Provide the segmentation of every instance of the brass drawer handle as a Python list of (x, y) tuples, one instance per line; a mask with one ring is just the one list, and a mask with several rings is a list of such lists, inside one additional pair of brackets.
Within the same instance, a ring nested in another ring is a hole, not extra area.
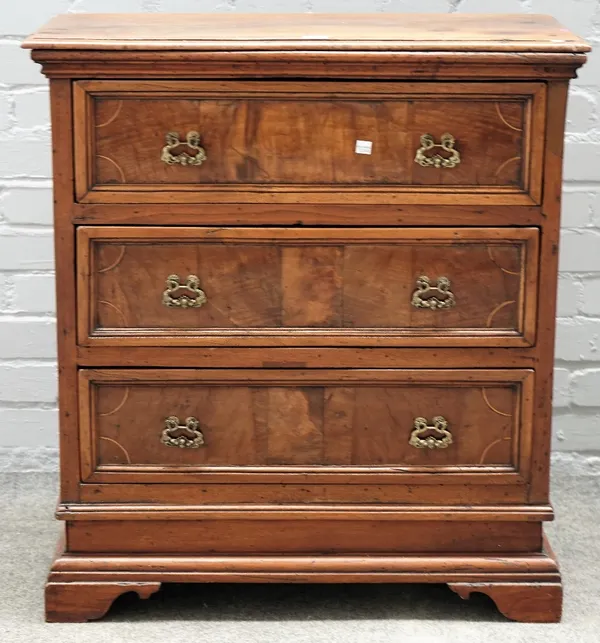
[[(422, 135), (420, 139), (421, 147), (416, 151), (415, 162), (423, 167), (445, 168), (450, 169), (456, 167), (461, 161), (460, 153), (454, 148), (455, 142), (455, 138), (450, 134), (447, 133), (442, 135), (440, 144), (436, 144), (433, 137), (429, 134)], [(436, 148), (440, 148), (449, 154), (449, 156), (445, 156), (435, 153), (430, 156), (425, 154)]]
[(439, 277), (436, 285), (432, 287), (430, 278), (426, 276), (420, 276), (416, 282), (416, 289), (413, 293), (411, 302), (414, 307), (419, 308), (438, 309), (455, 307), (456, 301), (455, 295), (450, 290), (451, 285), (450, 280), (446, 277)]
[(179, 275), (173, 274), (167, 277), (166, 284), (166, 288), (163, 293), (162, 302), (166, 307), (189, 308), (198, 308), (207, 302), (207, 297), (204, 291), (199, 287), (200, 281), (198, 277), (194, 275), (188, 275), (184, 284), (182, 284)]
[(204, 445), (204, 437), (199, 428), (199, 421), (194, 417), (188, 417), (182, 426), (177, 416), (169, 416), (165, 421), (165, 428), (162, 432), (161, 437), (161, 442), (165, 445), (170, 447), (187, 448), (194, 449)]
[[(448, 429), (448, 422), (443, 416), (437, 416), (433, 418), (433, 425), (429, 425), (426, 419), (422, 417), (418, 417), (414, 419), (414, 429), (411, 434), (409, 444), (416, 448), (443, 449), (449, 447), (453, 442), (452, 434)], [(431, 434), (437, 434), (438, 437)]]
[[(169, 132), (166, 136), (166, 145), (162, 148), (161, 159), (165, 164), (170, 165), (180, 164), (184, 166), (188, 165), (195, 166), (201, 165), (207, 158), (206, 152), (204, 148), (200, 146), (200, 134), (196, 131), (188, 131), (185, 142), (181, 141), (177, 132)], [(177, 154), (173, 154), (174, 150), (182, 145), (186, 145), (196, 153), (192, 155), (184, 151)]]

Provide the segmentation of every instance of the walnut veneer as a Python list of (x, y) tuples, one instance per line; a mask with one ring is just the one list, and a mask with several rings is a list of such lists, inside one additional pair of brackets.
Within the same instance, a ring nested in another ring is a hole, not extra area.
[(50, 79), (53, 137), (61, 431), (61, 486), (57, 517), (65, 522), (65, 534), (45, 588), (48, 621), (80, 621), (102, 617), (116, 596), (130, 590), (146, 598), (165, 582), (444, 582), (465, 599), (473, 592), (487, 593), (508, 618), (525, 621), (557, 621), (563, 596), (557, 564), (541, 528), (553, 515), (548, 493), (554, 325), (564, 123), (568, 84), (590, 48), (545, 16), (393, 15), (71, 15), (57, 17), (25, 42)]

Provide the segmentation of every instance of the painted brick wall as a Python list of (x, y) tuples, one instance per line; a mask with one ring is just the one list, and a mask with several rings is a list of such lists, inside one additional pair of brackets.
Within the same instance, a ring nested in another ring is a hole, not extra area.
[(555, 383), (554, 449), (569, 452), (600, 452), (600, 6), (599, 0), (330, 0), (19, 0), (2, 7), (0, 22), (0, 469), (54, 468), (57, 444), (54, 297), (52, 258), (50, 142), (47, 85), (38, 68), (19, 47), (21, 39), (58, 12), (199, 12), (204, 11), (259, 12), (504, 12), (549, 13), (597, 46), (572, 89), (568, 115), (564, 210)]

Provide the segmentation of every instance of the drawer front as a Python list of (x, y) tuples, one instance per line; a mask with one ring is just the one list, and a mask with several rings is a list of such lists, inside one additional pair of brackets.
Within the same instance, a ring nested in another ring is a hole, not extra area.
[(233, 200), (260, 200), (260, 192), (314, 192), (319, 200), (349, 201), (340, 188), (355, 190), (380, 202), (386, 192), (395, 200), (399, 189), (410, 192), (437, 191), (453, 204), (456, 190), (479, 195), (487, 203), (491, 194), (529, 196), (522, 203), (540, 202), (544, 88), (542, 83), (487, 84), (401, 83), (185, 82), (169, 83), (141, 82), (83, 81), (76, 84), (76, 147), (79, 170), (77, 190), (80, 200), (128, 202), (169, 200), (206, 201), (208, 191)]
[(391, 476), (398, 483), (404, 483), (403, 474), (417, 474), (425, 479), (447, 473), (451, 479), (471, 472), (475, 482), (486, 484), (491, 473), (497, 483), (526, 478), (531, 431), (533, 372), (526, 370), (263, 370), (120, 370), (80, 371), (82, 470), (87, 481), (142, 481), (152, 474), (167, 475), (173, 483), (186, 476), (198, 482), (216, 481), (227, 482), (228, 477), (243, 470), (250, 484), (253, 473), (293, 482), (290, 473), (326, 473), (334, 477), (342, 473)]
[(83, 227), (78, 230), (79, 259), (80, 343), (86, 345), (102, 344), (179, 346), (184, 345), (296, 345), (527, 346), (534, 342), (537, 283), (538, 232), (535, 228), (495, 229), (255, 229)]

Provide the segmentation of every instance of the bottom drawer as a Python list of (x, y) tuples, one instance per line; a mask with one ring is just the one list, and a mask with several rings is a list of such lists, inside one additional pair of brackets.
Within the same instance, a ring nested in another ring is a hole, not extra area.
[(534, 371), (517, 369), (429, 370), (388, 369), (316, 370), (125, 369), (121, 370), (80, 370), (81, 461), (84, 482), (256, 483), (391, 484), (447, 482), (451, 484), (511, 484), (527, 481), (531, 434)]

